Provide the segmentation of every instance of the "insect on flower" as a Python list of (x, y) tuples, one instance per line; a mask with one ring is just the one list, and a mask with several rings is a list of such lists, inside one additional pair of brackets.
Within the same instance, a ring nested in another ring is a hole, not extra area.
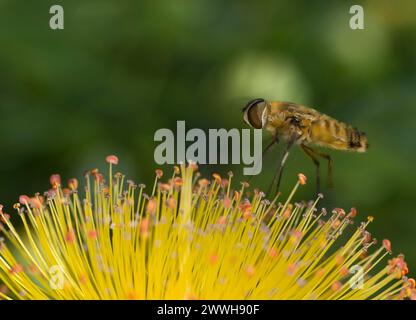
[(258, 129), (264, 128), (272, 134), (272, 141), (267, 145), (263, 151), (263, 157), (273, 145), (278, 143), (280, 138), (287, 142), (281, 161), (267, 193), (269, 193), (277, 178), (277, 190), (278, 192), (284, 167), (290, 150), (293, 145), (299, 145), (306, 155), (312, 160), (316, 167), (316, 179), (317, 193), (320, 193), (320, 163), (317, 157), (322, 157), (328, 161), (328, 186), (332, 188), (332, 158), (327, 154), (313, 149), (312, 146), (317, 146), (337, 150), (358, 152), (361, 153), (366, 151), (368, 147), (367, 137), (364, 133), (353, 127), (328, 116), (314, 109), (290, 102), (270, 101), (260, 98), (249, 101), (243, 110), (243, 118), (246, 123), (252, 127)]

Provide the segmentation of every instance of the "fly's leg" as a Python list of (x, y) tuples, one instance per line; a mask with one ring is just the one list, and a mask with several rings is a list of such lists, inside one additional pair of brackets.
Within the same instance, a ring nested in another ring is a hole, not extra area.
[[(264, 158), (264, 157), (268, 152), (274, 145), (279, 143), (279, 139), (276, 134), (272, 139), (266, 146), (263, 150), (262, 153), (262, 158)], [(249, 183), (253, 177), (253, 174), (248, 180)]]
[(312, 160), (316, 167), (316, 186), (317, 194), (321, 193), (320, 192), (320, 163), (316, 157), (314, 155), (312, 150), (311, 152), (311, 149), (303, 144), (301, 144), (301, 147), (305, 154)]
[(272, 187), (277, 179), (277, 185), (276, 183), (277, 188), (276, 193), (279, 192), (279, 189), (283, 172), (284, 167), (286, 162), (289, 155), (289, 152), (291, 148), (297, 140), (299, 136), (298, 135), (294, 135), (288, 142), (285, 149), (284, 153), (279, 165), (272, 182), (268, 189), (267, 193), (268, 195), (272, 191)]
[(330, 155), (327, 154), (313, 149), (305, 146), (305, 147), (309, 149), (310, 153), (311, 152), (315, 155), (319, 156), (327, 160), (328, 162), (328, 188), (332, 188), (333, 186), (333, 161)]

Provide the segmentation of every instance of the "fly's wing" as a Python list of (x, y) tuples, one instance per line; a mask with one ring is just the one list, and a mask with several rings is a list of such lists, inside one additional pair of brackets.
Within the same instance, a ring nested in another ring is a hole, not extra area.
[(309, 121), (313, 121), (319, 118), (319, 117), (323, 115), (318, 111), (312, 108), (290, 102), (282, 102), (282, 109), (284, 109), (287, 113), (292, 115), (300, 119), (309, 120)]

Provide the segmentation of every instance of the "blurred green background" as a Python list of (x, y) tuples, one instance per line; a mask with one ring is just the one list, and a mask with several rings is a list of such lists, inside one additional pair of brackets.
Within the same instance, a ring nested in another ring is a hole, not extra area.
[[(378, 239), (387, 238), (392, 240), (394, 253), (405, 252), (413, 276), (416, 268), (415, 239), (416, 215), (414, 210), (416, 147), (416, 4), (414, 0), (388, 1), (313, 1), (194, 1), (108, 1), (104, 0), (64, 1), (46, 1), (0, 0), (0, 200), (8, 212), (20, 194), (29, 194), (49, 188), (48, 175), (59, 171), (65, 180), (74, 176), (81, 179), (83, 171), (95, 167), (105, 168), (104, 157), (112, 152), (120, 157), (120, 169), (137, 182), (151, 183), (157, 166), (153, 160), (154, 132), (161, 127), (176, 129), (176, 120), (186, 120), (187, 128), (244, 128), (240, 111), (248, 99), (258, 97), (277, 100), (287, 100), (314, 107), (367, 133), (371, 147), (366, 154), (333, 152), (335, 189), (324, 189), (325, 198), (321, 204), (327, 207), (357, 208), (361, 219), (371, 214), (376, 218), (370, 229)], [(314, 165), (297, 149), (290, 155), (283, 183), (284, 197), (293, 186), (299, 171), (308, 175), (310, 183), (295, 196), (297, 200), (314, 198)], [(281, 145), (265, 159), (262, 174), (254, 179), (251, 184), (266, 189), (282, 149)], [(49, 27), (49, 7), (54, 4), (63, 5), (65, 12), (65, 30), (53, 32)], [(349, 9), (352, 4), (362, 4), (365, 11), (365, 30), (351, 30)], [(242, 166), (201, 166), (203, 173), (208, 175), (215, 171), (224, 174), (231, 168), (242, 180)]]

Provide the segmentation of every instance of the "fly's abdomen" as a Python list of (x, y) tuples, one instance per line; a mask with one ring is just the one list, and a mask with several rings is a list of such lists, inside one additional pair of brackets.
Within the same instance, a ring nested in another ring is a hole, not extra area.
[(348, 134), (348, 140), (349, 150), (350, 150), (358, 152), (364, 152), (366, 151), (368, 147), (368, 143), (367, 138), (365, 133), (360, 131), (356, 128), (349, 127), (349, 130), (347, 130)]
[(309, 143), (333, 149), (340, 150), (361, 152), (365, 152), (368, 146), (366, 137), (364, 133), (357, 130), (357, 129), (347, 125), (332, 118), (325, 116), (318, 120), (314, 121), (311, 125)]

